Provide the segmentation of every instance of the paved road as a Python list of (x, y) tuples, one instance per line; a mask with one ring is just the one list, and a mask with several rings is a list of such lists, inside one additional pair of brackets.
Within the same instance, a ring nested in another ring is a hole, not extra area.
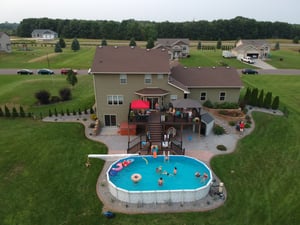
[[(0, 69), (0, 75), (10, 75), (17, 74), (17, 71), (20, 69)], [(82, 69), (77, 71), (79, 75), (87, 75), (88, 73), (88, 69)], [(54, 73), (58, 75), (60, 75), (60, 69), (53, 69)], [(37, 74), (37, 69), (32, 69), (32, 71), (35, 73), (33, 74)]]
[[(300, 70), (298, 69), (258, 69), (256, 70), (260, 73), (258, 74), (266, 74), (283, 75), (300, 75)], [(18, 69), (0, 69), (0, 75), (13, 75), (17, 74), (17, 70), (20, 70)], [(78, 74), (81, 75), (87, 75), (88, 73), (88, 69), (80, 69), (82, 70), (78, 70)], [(54, 69), (55, 74), (60, 75), (60, 69)], [(241, 69), (236, 70), (241, 74)], [(35, 74), (36, 74), (36, 70), (33, 70)]]

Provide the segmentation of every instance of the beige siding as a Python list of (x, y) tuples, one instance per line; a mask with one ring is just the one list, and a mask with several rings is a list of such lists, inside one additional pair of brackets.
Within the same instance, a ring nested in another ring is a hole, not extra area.
[[(163, 98), (163, 105), (167, 106), (170, 101), (170, 95), (177, 95), (179, 99), (184, 97), (183, 92), (173, 87), (168, 84), (168, 75), (166, 74), (163, 75), (163, 79), (158, 79), (158, 74), (152, 74), (152, 84), (144, 84), (144, 74), (130, 74), (132, 75), (127, 74), (127, 84), (120, 84), (120, 74), (111, 74), (109, 75), (94, 75), (94, 82), (96, 102), (96, 108), (97, 116), (100, 120), (102, 125), (104, 120), (104, 115), (108, 114), (112, 115), (116, 115), (117, 119), (117, 125), (124, 121), (127, 121), (127, 118), (129, 110), (129, 106), (130, 102), (134, 99), (138, 99), (140, 97), (134, 93), (141, 89), (149, 87), (157, 87), (169, 91), (169, 94)], [(109, 105), (107, 102), (107, 95), (120, 95), (124, 96), (124, 100), (123, 105)], [(162, 101), (158, 103), (162, 105)]]
[[(192, 89), (190, 94), (189, 97), (190, 98), (197, 100), (198, 100), (202, 103), (206, 101), (200, 101), (200, 93), (202, 92), (206, 92), (206, 100), (210, 100), (213, 103), (232, 102), (237, 103), (239, 99), (240, 91), (240, 89), (238, 88), (222, 88), (208, 89), (202, 88), (204, 89)], [(225, 92), (225, 99), (224, 101), (220, 101), (219, 98), (220, 92)]]

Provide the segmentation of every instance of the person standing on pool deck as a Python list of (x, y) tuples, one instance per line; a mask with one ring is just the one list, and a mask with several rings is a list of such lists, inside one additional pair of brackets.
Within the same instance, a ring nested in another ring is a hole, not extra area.
[(158, 181), (158, 185), (161, 186), (163, 185), (163, 178), (161, 176), (160, 179)]
[(176, 175), (177, 173), (177, 169), (178, 168), (174, 167), (173, 174)]

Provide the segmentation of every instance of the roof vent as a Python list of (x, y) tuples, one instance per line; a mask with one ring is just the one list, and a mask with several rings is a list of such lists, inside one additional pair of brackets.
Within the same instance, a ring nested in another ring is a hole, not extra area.
[(160, 49), (163, 51), (165, 51), (165, 48)]
[(211, 68), (215, 69), (217, 67), (214, 66)]
[(134, 46), (130, 46), (132, 50), (133, 48), (134, 50)]
[(185, 65), (184, 69), (188, 69), (187, 68)]
[(198, 66), (198, 70), (199, 69), (202, 67)]
[(102, 45), (100, 45), (99, 48), (102, 48)]
[(150, 51), (149, 47), (148, 49), (147, 47), (146, 51)]
[(225, 68), (230, 69), (230, 67), (228, 66)]
[(119, 48), (117, 47), (119, 46), (114, 46), (115, 49)]

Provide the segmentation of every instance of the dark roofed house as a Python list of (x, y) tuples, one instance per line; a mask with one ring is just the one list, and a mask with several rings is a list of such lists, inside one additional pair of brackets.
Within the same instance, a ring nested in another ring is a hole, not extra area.
[(6, 33), (2, 32), (0, 32), (0, 52), (5, 52), (10, 53), (11, 51), (11, 43), (10, 38)]
[(187, 57), (189, 56), (189, 39), (157, 39), (157, 40), (156, 44), (154, 48), (156, 49), (160, 48), (163, 49), (167, 49), (170, 55), (170, 59), (175, 59)]
[(36, 29), (31, 33), (32, 37), (32, 38), (46, 40), (51, 40), (57, 38), (58, 38), (58, 34), (55, 32), (49, 29)]
[[(91, 72), (94, 77), (94, 83), (96, 103), (97, 108), (96, 112), (102, 126), (117, 126), (125, 121), (129, 121), (130, 109), (130, 104), (133, 100), (140, 99), (149, 102), (150, 111), (156, 111), (158, 104), (160, 109), (169, 109), (170, 104), (175, 100), (189, 98), (200, 105), (209, 99), (213, 103), (232, 102), (237, 103), (240, 95), (240, 91), (242, 84), (240, 77), (236, 69), (223, 67), (200, 68), (196, 67), (190, 68), (184, 67), (178, 64), (171, 66), (168, 53), (165, 48), (149, 49), (144, 49), (139, 47), (121, 46), (101, 46), (96, 48), (93, 64), (91, 68)], [(208, 114), (207, 117), (202, 117), (208, 121), (203, 121), (210, 130), (212, 122)], [(207, 129), (204, 134), (207, 135)]]

